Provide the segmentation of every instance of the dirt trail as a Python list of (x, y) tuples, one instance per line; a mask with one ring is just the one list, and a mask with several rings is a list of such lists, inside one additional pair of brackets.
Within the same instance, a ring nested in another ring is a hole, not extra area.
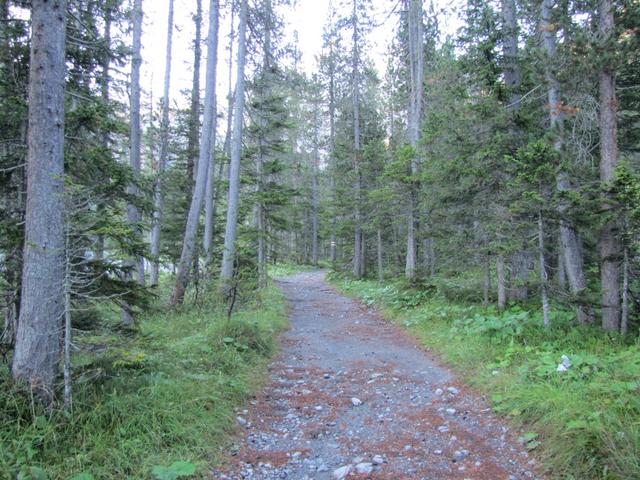
[(238, 414), (238, 422), (243, 428), (236, 451), (229, 454), (226, 470), (212, 472), (213, 478), (226, 479), (430, 479), (512, 480), (534, 478), (534, 463), (510, 429), (493, 416), (487, 402), (457, 382), (453, 374), (439, 364), (401, 329), (383, 320), (377, 312), (337, 292), (324, 281), (324, 272), (310, 272), (289, 277), (279, 282), (291, 306), (291, 329), (282, 337), (282, 351), (278, 359), (269, 366), (270, 384)]

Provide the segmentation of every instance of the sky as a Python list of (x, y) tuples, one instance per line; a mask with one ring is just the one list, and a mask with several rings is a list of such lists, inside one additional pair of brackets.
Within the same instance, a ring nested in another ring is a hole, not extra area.
[[(142, 80), (143, 88), (148, 98), (152, 92), (155, 100), (162, 96), (165, 62), (165, 54), (167, 30), (168, 0), (146, 0), (143, 5), (145, 17), (143, 29), (143, 57)], [(302, 55), (301, 69), (310, 74), (317, 69), (316, 57), (321, 53), (323, 29), (329, 12), (330, 0), (296, 0), (294, 6), (286, 8), (285, 21), (285, 35), (288, 40), (293, 41), (295, 31), (298, 36), (298, 49)], [(192, 80), (193, 51), (192, 46), (194, 31), (192, 13), (195, 9), (195, 0), (175, 0), (171, 93), (172, 101), (182, 105), (188, 104), (186, 98), (179, 93), (190, 89)], [(380, 72), (384, 71), (386, 63), (385, 52), (396, 28), (397, 16), (389, 13), (400, 0), (373, 0), (372, 18), (377, 25), (371, 32), (368, 39), (371, 47), (368, 53)], [(228, 37), (230, 25), (229, 12), (224, 7), (220, 21), (218, 81), (218, 94), (220, 98), (226, 94), (228, 86), (227, 64), (228, 60)], [(459, 20), (453, 11), (462, 4), (463, 0), (434, 0), (439, 10), (444, 13), (439, 15), (440, 29), (445, 33), (454, 34), (459, 25)], [(206, 55), (206, 45), (203, 46), (201, 86), (204, 82)], [(208, 0), (203, 0), (204, 17), (207, 18)], [(203, 25), (203, 39), (206, 39), (207, 27)]]

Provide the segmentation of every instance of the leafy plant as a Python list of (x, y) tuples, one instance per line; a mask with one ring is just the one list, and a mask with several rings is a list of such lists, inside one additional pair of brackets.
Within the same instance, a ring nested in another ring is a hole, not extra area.
[(177, 461), (167, 467), (159, 465), (153, 467), (152, 473), (157, 480), (175, 480), (181, 477), (186, 477), (194, 475), (196, 471), (196, 467), (192, 462)]

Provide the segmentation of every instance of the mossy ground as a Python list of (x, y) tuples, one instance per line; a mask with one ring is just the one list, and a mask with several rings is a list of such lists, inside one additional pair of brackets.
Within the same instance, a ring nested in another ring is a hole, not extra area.
[(153, 466), (173, 464), (176, 460), (196, 464), (196, 475), (204, 475), (220, 451), (227, 446), (227, 436), (235, 427), (235, 409), (262, 384), (266, 362), (277, 350), (276, 334), (287, 325), (285, 300), (278, 288), (272, 285), (263, 292), (253, 294), (228, 321), (224, 306), (216, 302), (214, 292), (201, 292), (202, 304), (173, 310), (166, 307), (166, 294), (159, 297), (155, 310), (139, 317), (139, 332), (128, 334), (118, 330), (118, 311), (101, 311), (101, 326), (87, 334), (77, 333), (75, 341), (79, 349), (74, 356), (75, 387), (73, 412), (58, 410), (47, 411), (37, 406), (11, 384), (7, 367), (0, 373), (0, 479), (14, 479), (22, 472), (22, 479), (37, 478), (45, 472), (48, 479), (69, 479), (83, 473), (97, 479), (152, 478)]

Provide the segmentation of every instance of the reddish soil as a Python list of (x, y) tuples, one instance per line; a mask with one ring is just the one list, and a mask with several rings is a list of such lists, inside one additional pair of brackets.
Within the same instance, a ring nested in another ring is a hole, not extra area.
[[(211, 472), (214, 479), (295, 479), (430, 479), (508, 480), (536, 478), (535, 464), (510, 428), (493, 415), (486, 400), (462, 384), (402, 329), (384, 320), (378, 312), (340, 294), (326, 284), (323, 271), (295, 275), (279, 282), (290, 303), (291, 329), (283, 335), (281, 355), (269, 367), (270, 383), (237, 418), (241, 428), (238, 440), (239, 450), (229, 454), (224, 468)], [(351, 473), (338, 478), (338, 468), (351, 465)]]

